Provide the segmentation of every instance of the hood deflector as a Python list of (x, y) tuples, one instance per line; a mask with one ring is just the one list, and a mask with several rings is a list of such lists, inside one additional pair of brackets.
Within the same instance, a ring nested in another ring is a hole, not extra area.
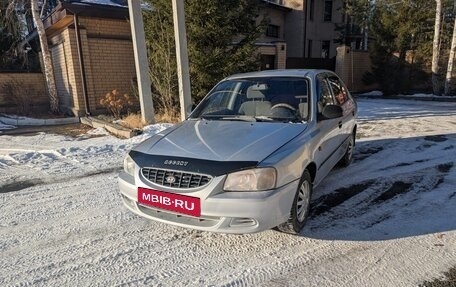
[[(141, 167), (148, 167), (183, 171), (204, 174), (214, 176), (218, 176), (241, 170), (245, 169), (254, 168), (259, 164), (255, 161), (218, 161), (201, 159), (177, 157), (170, 156), (154, 155), (144, 153), (132, 150), (129, 154), (132, 159)], [(177, 164), (165, 164), (165, 162), (175, 162)]]

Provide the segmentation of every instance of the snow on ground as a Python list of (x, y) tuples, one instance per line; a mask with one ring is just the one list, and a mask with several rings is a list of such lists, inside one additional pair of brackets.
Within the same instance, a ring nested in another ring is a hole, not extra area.
[(0, 114), (0, 135), (2, 130), (14, 129), (17, 127), (9, 123), (10, 118), (5, 116), (2, 114)]
[(5, 124), (0, 121), (0, 132), (1, 134), (1, 130), (14, 129), (16, 128), (16, 126)]
[(372, 91), (359, 94), (361, 96), (383, 96), (383, 92), (376, 90)]
[(335, 169), (314, 191), (313, 208), (308, 224), (299, 236), (292, 236), (271, 230), (251, 235), (230, 235), (201, 232), (150, 221), (132, 214), (122, 206), (116, 180), (125, 152), (135, 144), (166, 127), (150, 126), (144, 135), (128, 140), (117, 139), (98, 130), (76, 138), (41, 133), (33, 136), (0, 136), (0, 271), (0, 286), (110, 286), (114, 285), (131, 286), (202, 286), (206, 285), (229, 286), (414, 286), (423, 281), (440, 275), (456, 263), (456, 156), (456, 103), (446, 103), (400, 100), (360, 99), (359, 135), (353, 164), (345, 169)]

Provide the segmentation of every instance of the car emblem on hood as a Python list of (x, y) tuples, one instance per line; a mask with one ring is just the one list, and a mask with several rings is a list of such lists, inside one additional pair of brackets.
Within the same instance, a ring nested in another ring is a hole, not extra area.
[(176, 182), (176, 178), (173, 176), (167, 176), (165, 179), (166, 183), (172, 184)]
[(188, 165), (188, 161), (171, 160), (165, 160), (164, 163), (166, 165), (171, 165), (182, 166), (186, 166)]

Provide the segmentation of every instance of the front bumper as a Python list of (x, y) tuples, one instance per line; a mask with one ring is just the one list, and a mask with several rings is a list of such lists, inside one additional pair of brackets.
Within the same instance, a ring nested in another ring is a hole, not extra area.
[(221, 191), (225, 176), (215, 177), (210, 184), (203, 188), (195, 191), (185, 191), (185, 193), (178, 193), (200, 198), (201, 202), (201, 217), (195, 217), (190, 216), (139, 204), (137, 198), (138, 190), (138, 186), (149, 188), (153, 188), (168, 192), (177, 192), (172, 190), (143, 183), (138, 177), (136, 181), (141, 183), (136, 186), (135, 178), (121, 171), (118, 181), (124, 204), (129, 209), (135, 213), (143, 217), (174, 225), (206, 231), (226, 233), (251, 233), (258, 232), (272, 228), (288, 220), (292, 204), (298, 185), (298, 179), (292, 182), (275, 190), (260, 192), (225, 192)]

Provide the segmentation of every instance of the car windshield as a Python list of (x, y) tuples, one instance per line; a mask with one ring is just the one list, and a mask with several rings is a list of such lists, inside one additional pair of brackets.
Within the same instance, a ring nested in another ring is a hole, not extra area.
[(204, 99), (198, 106), (189, 118), (198, 119), (202, 118), (216, 120), (260, 121), (281, 122), (297, 122), (306, 121), (308, 117), (308, 107), (309, 87), (307, 78), (285, 77), (267, 77), (262, 78), (251, 78), (228, 80), (219, 83)]

